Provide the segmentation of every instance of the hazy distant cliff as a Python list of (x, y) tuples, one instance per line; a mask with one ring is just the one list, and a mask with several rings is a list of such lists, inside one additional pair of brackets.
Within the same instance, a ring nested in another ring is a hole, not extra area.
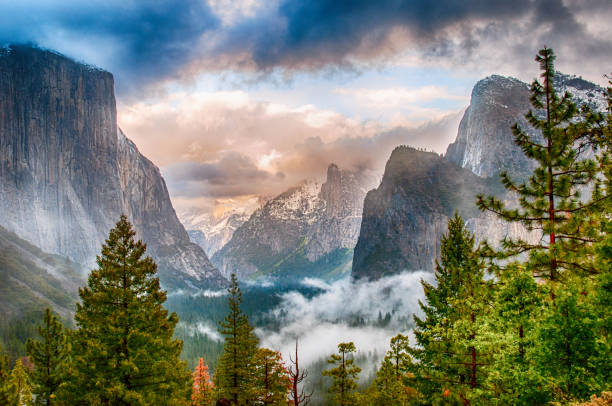
[(162, 283), (167, 287), (220, 287), (226, 281), (211, 264), (201, 248), (191, 242), (185, 230), (178, 220), (170, 201), (165, 183), (157, 167), (139, 153), (136, 147), (117, 128), (113, 78), (110, 73), (77, 63), (58, 54), (24, 46), (3, 50), (0, 56), (0, 224), (48, 252), (64, 255), (77, 262), (91, 266), (109, 230), (124, 212), (133, 223), (139, 236), (148, 244), (148, 251), (159, 264)]
[(272, 276), (284, 280), (298, 279), (307, 276), (333, 279), (349, 272), (352, 255), (352, 251), (359, 232), (363, 199), (371, 181), (355, 173), (343, 170), (332, 164), (328, 168), (326, 181), (322, 184), (317, 182), (306, 182), (293, 188), (270, 200), (261, 208), (255, 211), (246, 223), (236, 230), (227, 245), (213, 256), (213, 262), (226, 275), (233, 272), (243, 278), (257, 276)]

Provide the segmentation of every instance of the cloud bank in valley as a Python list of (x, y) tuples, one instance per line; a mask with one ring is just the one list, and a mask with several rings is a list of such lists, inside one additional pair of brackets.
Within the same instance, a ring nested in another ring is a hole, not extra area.
[[(282, 352), (286, 361), (294, 349), (295, 338), (299, 336), (301, 360), (307, 365), (336, 351), (337, 344), (341, 342), (353, 341), (360, 352), (375, 352), (381, 356), (387, 351), (390, 338), (401, 332), (407, 333), (411, 327), (412, 314), (419, 311), (418, 301), (423, 299), (421, 279), (432, 281), (433, 273), (420, 272), (406, 272), (375, 281), (354, 283), (348, 278), (329, 284), (311, 280), (306, 282), (323, 290), (323, 292), (311, 298), (307, 298), (295, 291), (285, 294), (280, 305), (272, 312), (279, 316), (283, 313), (281, 330), (277, 332), (262, 330), (257, 331), (262, 341), (262, 345)], [(385, 328), (371, 325), (355, 326), (349, 323), (350, 318), (360, 317), (375, 322), (380, 314), (384, 317), (387, 313), (392, 314), (390, 323)]]

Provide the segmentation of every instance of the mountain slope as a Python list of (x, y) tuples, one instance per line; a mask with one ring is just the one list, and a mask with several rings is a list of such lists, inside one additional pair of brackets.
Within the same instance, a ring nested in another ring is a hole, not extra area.
[(179, 214), (179, 218), (186, 229), (192, 241), (201, 246), (210, 258), (225, 245), (230, 241), (235, 231), (248, 220), (255, 208), (250, 211), (247, 206), (228, 210), (216, 217), (213, 213), (203, 213), (197, 208), (184, 211)]
[(135, 226), (137, 236), (147, 242), (149, 254), (158, 262), (160, 279), (165, 288), (220, 287), (227, 282), (210, 263), (201, 248), (192, 242), (177, 218), (169, 198), (165, 183), (157, 167), (139, 153), (134, 144), (117, 128), (113, 78), (110, 73), (77, 63), (58, 54), (26, 46), (13, 46), (0, 54), (0, 211), (0, 224), (47, 252), (69, 257), (73, 261), (91, 267), (108, 232), (123, 212)]
[(0, 311), (4, 317), (9, 318), (22, 315), (32, 311), (38, 311), (48, 306), (60, 314), (67, 315), (74, 311), (74, 305), (78, 296), (78, 288), (86, 283), (78, 264), (74, 263), (63, 257), (46, 253), (0, 226)]
[[(519, 237), (527, 241), (535, 241), (542, 236), (536, 231), (529, 232), (520, 225), (505, 223), (489, 213), (477, 212), (474, 196), (479, 193), (497, 195), (510, 205), (517, 204), (516, 196), (506, 193), (497, 180), (500, 171), (508, 171), (513, 177), (524, 178), (530, 174), (535, 166), (514, 143), (511, 127), (516, 122), (527, 132), (531, 129), (523, 115), (530, 109), (528, 85), (516, 79), (494, 75), (478, 82), (473, 89), (471, 103), (461, 121), (455, 142), (449, 145), (445, 158), (406, 147), (397, 148), (389, 158), (381, 186), (367, 195), (359, 240), (355, 249), (352, 274), (356, 278), (375, 279), (388, 274), (398, 273), (404, 270), (433, 269), (435, 259), (439, 254), (439, 242), (446, 229), (449, 218), (456, 209), (465, 218), (468, 229), (475, 234), (477, 241), (486, 239), (495, 247), (504, 236)], [(593, 109), (600, 110), (606, 106), (602, 88), (576, 77), (558, 74), (554, 77), (559, 94), (569, 91), (578, 105), (588, 104)]]
[(333, 164), (328, 167), (326, 182), (322, 184), (315, 182), (306, 182), (268, 201), (264, 206), (253, 213), (249, 220), (236, 231), (229, 243), (212, 257), (213, 262), (225, 275), (236, 273), (240, 278), (273, 277), (283, 281), (297, 280), (306, 276), (334, 279), (346, 274), (350, 271), (352, 252), (360, 228), (363, 199), (371, 180), (351, 172), (342, 170)]

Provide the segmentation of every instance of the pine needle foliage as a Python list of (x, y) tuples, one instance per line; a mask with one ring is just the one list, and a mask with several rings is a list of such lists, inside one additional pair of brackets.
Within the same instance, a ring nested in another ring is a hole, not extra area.
[(193, 379), (192, 398), (191, 406), (212, 406), (214, 403), (214, 386), (210, 378), (209, 370), (208, 366), (204, 363), (203, 358), (200, 357), (192, 375)]
[(338, 344), (338, 354), (332, 354), (327, 361), (333, 368), (322, 371), (322, 375), (331, 377), (333, 379), (332, 384), (328, 390), (332, 403), (341, 406), (357, 405), (359, 401), (358, 386), (357, 381), (361, 368), (354, 364), (354, 360), (351, 354), (357, 351), (353, 342)]
[(33, 397), (30, 377), (28, 372), (24, 366), (21, 359), (18, 359), (11, 372), (8, 382), (8, 393), (9, 393), (7, 406), (34, 406)]
[(185, 363), (179, 359), (183, 342), (173, 338), (174, 329), (178, 321), (176, 313), (169, 314), (163, 306), (166, 296), (156, 276), (157, 266), (150, 257), (145, 257), (146, 245), (141, 241), (134, 241), (135, 233), (126, 216), (122, 215), (119, 221), (111, 231), (97, 259), (98, 268), (89, 273), (88, 286), (79, 290), (81, 301), (77, 306), (75, 318), (77, 329), (73, 335), (73, 353), (74, 365), (69, 392), (70, 404), (130, 405), (184, 405), (188, 402), (191, 383), (190, 375)]
[(29, 339), (26, 344), (26, 349), (31, 361), (34, 363), (34, 370), (32, 374), (33, 391), (36, 396), (36, 404), (49, 406), (56, 404), (57, 393), (59, 388), (66, 380), (70, 349), (67, 334), (62, 324), (48, 307), (44, 313), (43, 323), (38, 329), (40, 340)]
[(417, 345), (410, 350), (413, 357), (416, 389), (428, 400), (437, 399), (439, 401), (460, 403), (482, 383), (482, 356), (476, 346), (476, 335), (480, 325), (484, 320), (483, 316), (487, 305), (490, 286), (484, 279), (484, 266), (475, 248), (474, 236), (466, 230), (464, 220), (457, 213), (449, 221), (447, 234), (442, 237), (440, 259), (436, 261), (435, 285), (422, 280), (426, 302), (418, 302), (425, 317), (413, 316), (416, 326), (414, 330)]
[(538, 242), (530, 243), (521, 239), (503, 238), (502, 249), (497, 251), (487, 245), (483, 245), (483, 253), (491, 258), (503, 259), (528, 252), (527, 267), (535, 276), (557, 281), (566, 270), (576, 273), (588, 274), (596, 272), (589, 251), (584, 249), (600, 239), (600, 234), (589, 225), (589, 215), (600, 210), (603, 203), (610, 196), (599, 196), (587, 202), (582, 199), (581, 191), (585, 186), (600, 182), (597, 177), (599, 168), (595, 160), (586, 158), (589, 130), (593, 125), (596, 117), (586, 114), (580, 115), (576, 106), (571, 100), (571, 94), (558, 95), (554, 88), (555, 56), (552, 49), (545, 48), (539, 51), (536, 60), (540, 67), (542, 81), (534, 80), (531, 86), (531, 103), (534, 108), (527, 113), (526, 118), (535, 131), (541, 134), (543, 142), (539, 141), (517, 125), (512, 128), (516, 143), (528, 158), (535, 160), (538, 164), (532, 175), (526, 182), (516, 184), (507, 173), (501, 173), (501, 180), (506, 189), (518, 196), (520, 208), (508, 208), (499, 198), (478, 196), (477, 205), (482, 210), (492, 211), (505, 221), (522, 223), (528, 230), (539, 230), (545, 237)]
[(215, 384), (220, 398), (231, 400), (238, 405), (243, 405), (254, 401), (257, 395), (256, 390), (255, 356), (257, 352), (259, 341), (255, 334), (246, 314), (241, 310), (242, 294), (236, 276), (232, 274), (228, 291), (229, 295), (228, 302), (229, 311), (225, 319), (221, 321), (219, 331), (225, 337), (223, 353), (219, 359), (215, 379)]

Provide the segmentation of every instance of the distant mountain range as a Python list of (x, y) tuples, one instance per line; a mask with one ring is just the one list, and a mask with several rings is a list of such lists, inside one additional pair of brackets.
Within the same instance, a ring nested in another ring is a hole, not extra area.
[(211, 258), (213, 262), (225, 276), (235, 272), (240, 278), (273, 278), (284, 282), (300, 279), (307, 276), (328, 279), (336, 279), (349, 274), (353, 250), (359, 231), (363, 201), (366, 191), (374, 184), (374, 180), (365, 175), (344, 170), (333, 164), (328, 167), (326, 182), (307, 181), (270, 200), (261, 208), (255, 211), (248, 220), (234, 232), (230, 241)]
[(243, 224), (247, 221), (252, 213), (264, 203), (262, 199), (255, 197), (247, 202), (244, 206), (230, 208), (225, 210), (219, 215), (215, 215), (215, 213), (203, 212), (198, 208), (192, 208), (178, 213), (179, 218), (186, 229), (192, 241), (202, 247), (207, 255), (211, 257), (231, 240), (234, 232)]
[(171, 203), (165, 183), (157, 167), (140, 153), (136, 147), (117, 127), (113, 77), (110, 73), (75, 62), (58, 54), (27, 46), (12, 46), (0, 51), (0, 164), (0, 225), (48, 253), (64, 256), (88, 268), (92, 267), (103, 242), (121, 214), (125, 213), (133, 224), (139, 237), (147, 243), (149, 254), (158, 262), (160, 279), (164, 287), (169, 289), (214, 288), (225, 286), (226, 280), (211, 264), (202, 249), (191, 241), (176, 215)]

